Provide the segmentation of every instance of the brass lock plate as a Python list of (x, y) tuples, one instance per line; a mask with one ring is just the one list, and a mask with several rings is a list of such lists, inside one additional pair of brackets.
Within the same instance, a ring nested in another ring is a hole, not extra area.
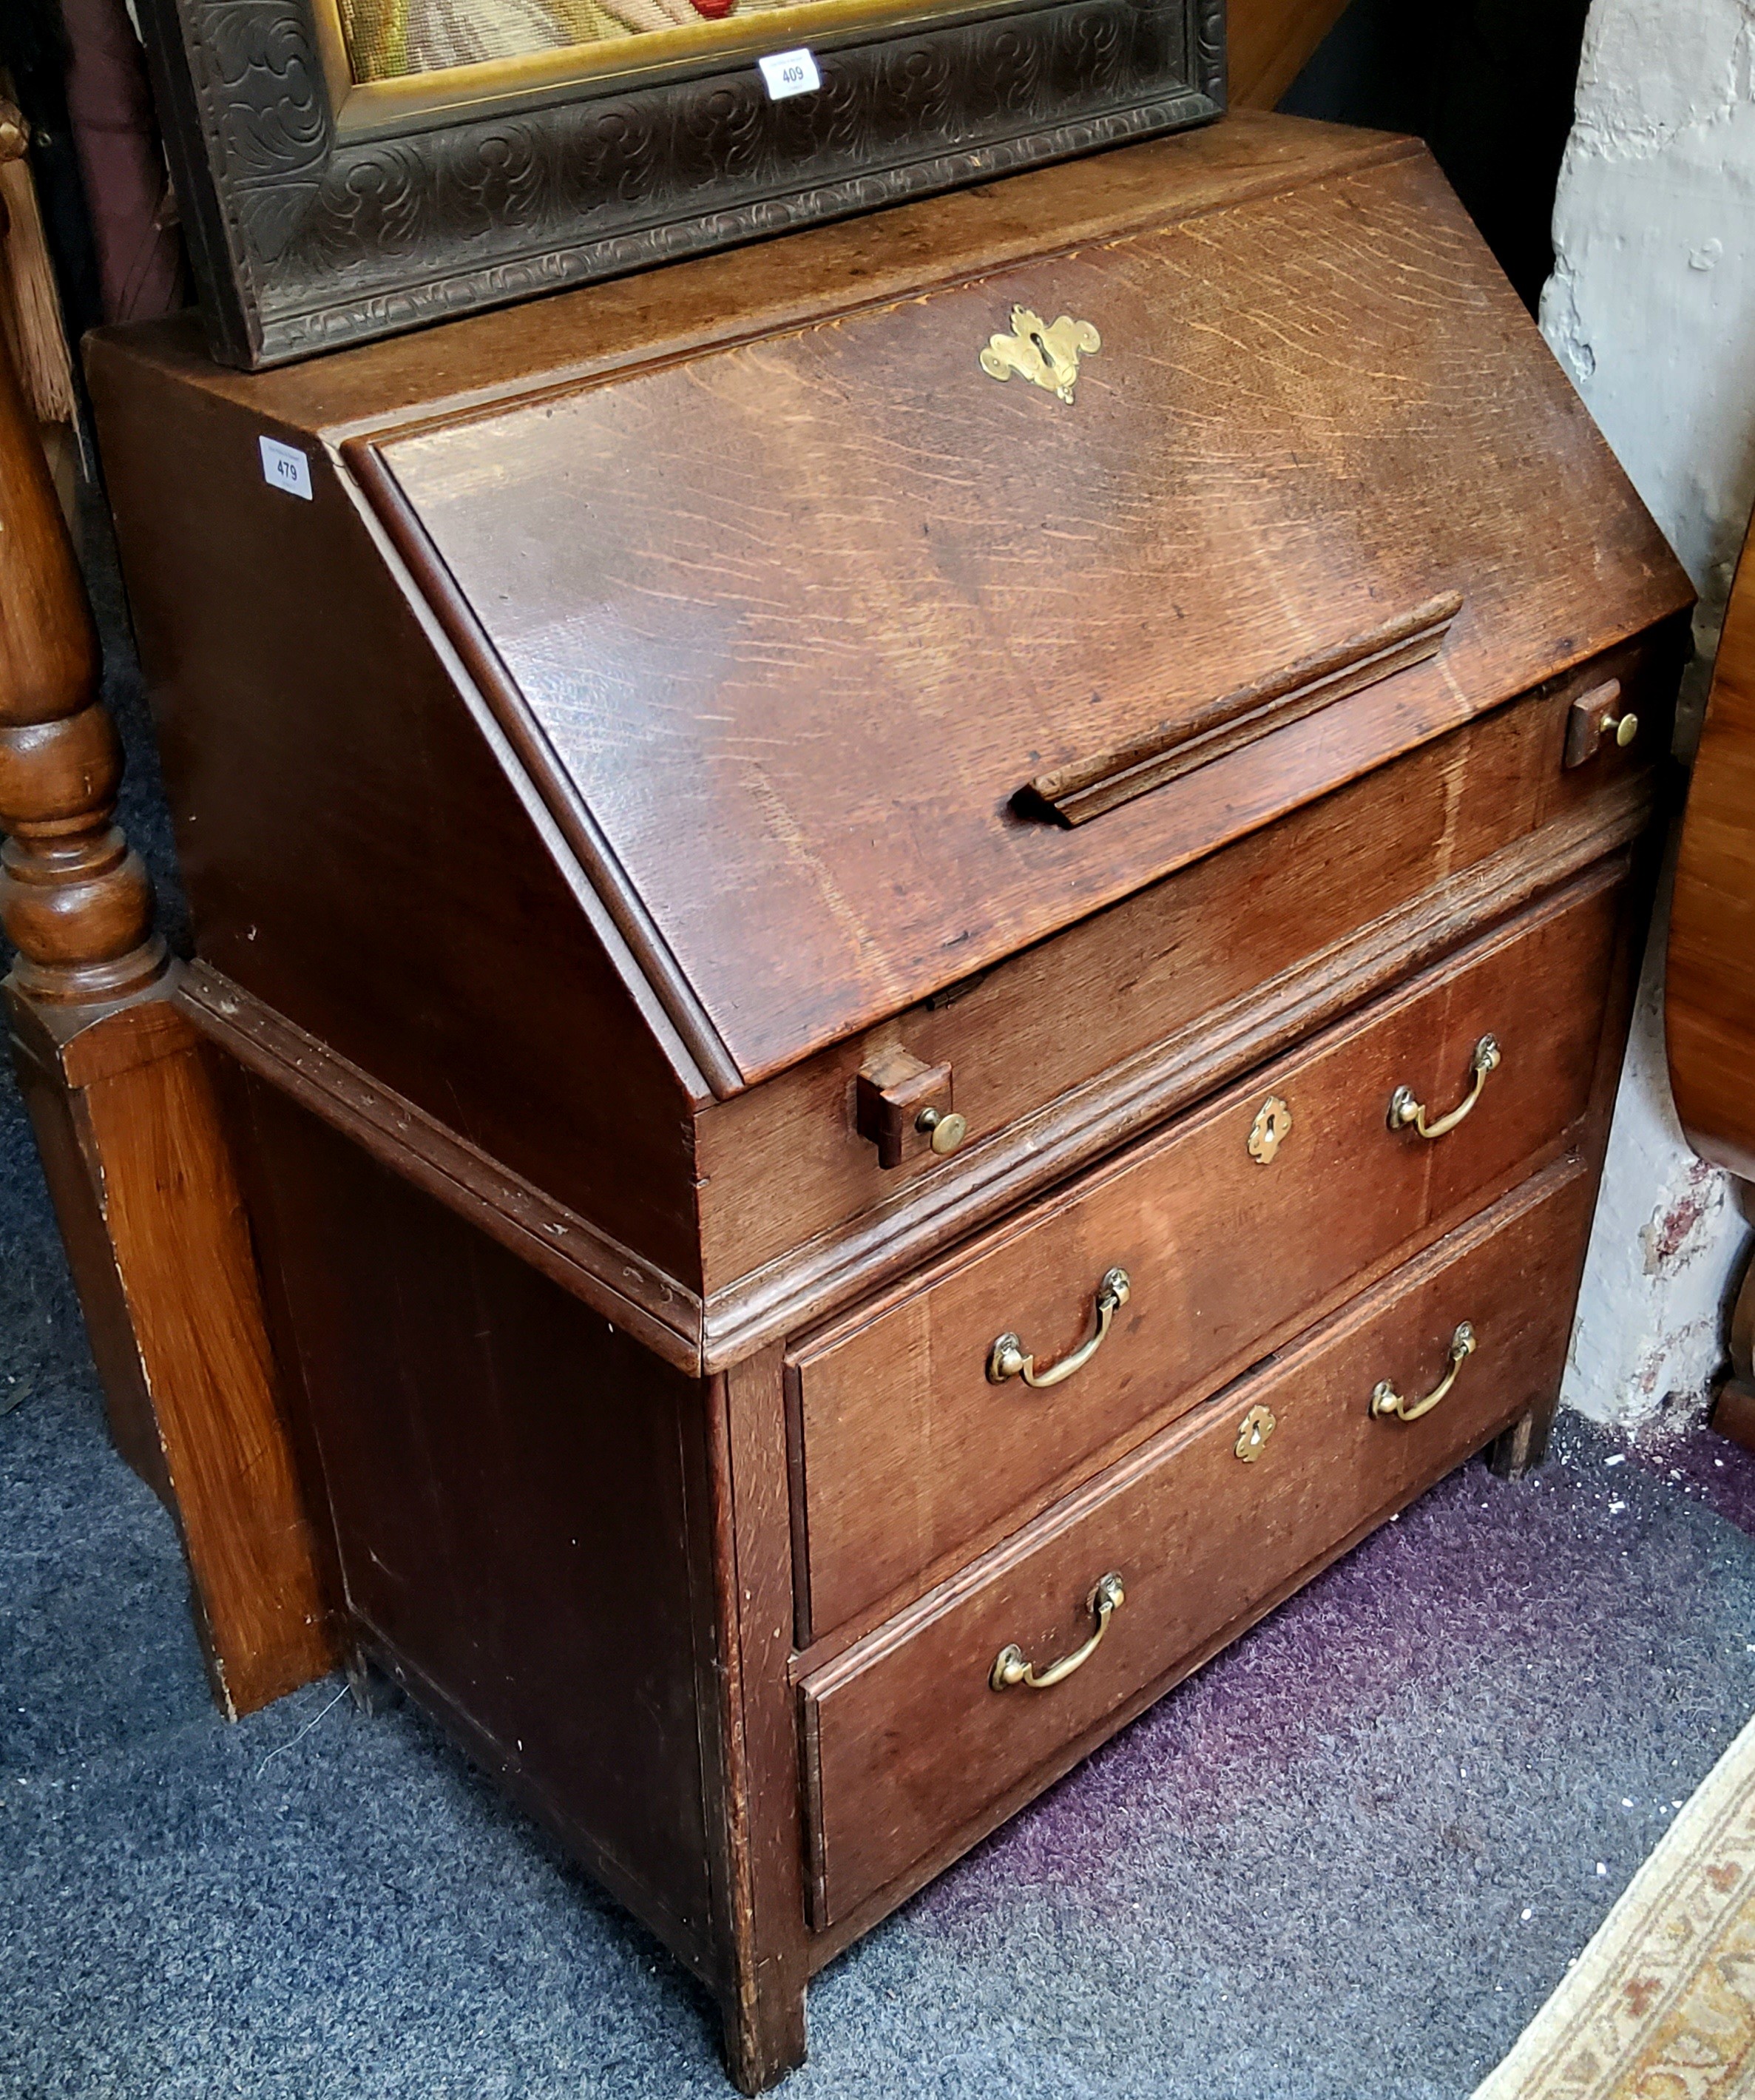
[(1280, 1096), (1270, 1095), (1256, 1115), (1247, 1140), (1249, 1155), (1261, 1165), (1270, 1164), (1294, 1125), (1290, 1105)]
[(1015, 306), (1010, 315), (1011, 333), (994, 333), (980, 354), (981, 368), (992, 377), (1003, 382), (1016, 373), (1070, 404), (1079, 373), (1079, 356), (1094, 354), (1101, 347), (1099, 331), (1091, 324), (1063, 314), (1050, 324), (1033, 310)]
[(1259, 1405), (1250, 1409), (1243, 1419), (1235, 1448), (1235, 1455), (1245, 1463), (1253, 1463), (1258, 1459), (1277, 1425), (1277, 1418), (1268, 1408)]

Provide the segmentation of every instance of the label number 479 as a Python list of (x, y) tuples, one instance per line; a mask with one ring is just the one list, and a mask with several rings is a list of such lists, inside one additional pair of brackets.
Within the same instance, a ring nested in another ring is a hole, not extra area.
[(262, 475), (266, 483), (271, 487), (309, 501), (314, 498), (309, 459), (304, 452), (263, 435), (258, 439)]

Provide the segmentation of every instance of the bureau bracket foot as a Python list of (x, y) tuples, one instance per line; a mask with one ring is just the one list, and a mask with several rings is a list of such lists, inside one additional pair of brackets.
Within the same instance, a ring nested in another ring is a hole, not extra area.
[(769, 2090), (804, 2062), (807, 2052), (805, 1988), (769, 1983), (747, 1998), (727, 1998), (723, 2005), (725, 2056), (729, 2076), (739, 2091), (752, 2098)]
[(1554, 1410), (1553, 1403), (1528, 1411), (1487, 1446), (1486, 1458), (1490, 1469), (1499, 1478), (1515, 1481), (1542, 1463), (1546, 1456)]
[(406, 1703), (403, 1688), (395, 1677), (358, 1648), (344, 1656), (342, 1664), (348, 1692), (354, 1710), (364, 1718), (381, 1718)]

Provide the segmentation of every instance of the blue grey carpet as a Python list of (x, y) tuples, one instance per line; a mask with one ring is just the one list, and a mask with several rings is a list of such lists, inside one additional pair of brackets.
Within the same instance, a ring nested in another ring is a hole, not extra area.
[[(1475, 1466), (1453, 1477), (1160, 1706), (830, 1970), (812, 1992), (812, 2062), (786, 2090), (797, 2100), (879, 2095), (981, 2100), (1459, 2100), (1504, 2052), (1755, 1704), (1755, 1462), (1703, 1436), (1630, 1453), (1575, 1422), (1544, 1476), (1508, 1487)], [(106, 1445), (96, 1384), (17, 1099), (0, 1079), (0, 2093), (37, 2096), (458, 2096), (677, 2100), (725, 2093), (705, 1997), (650, 1941), (496, 1797), (412, 1710), (363, 1718), (331, 1680), (228, 1728), (208, 1702), (170, 1520)], [(124, 670), (112, 683), (137, 768), (129, 822), (165, 877), (165, 841), (134, 689)]]

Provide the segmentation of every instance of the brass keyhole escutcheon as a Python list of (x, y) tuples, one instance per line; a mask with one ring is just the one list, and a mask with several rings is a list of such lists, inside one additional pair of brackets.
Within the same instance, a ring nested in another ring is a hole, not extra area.
[(1288, 1103), (1276, 1095), (1270, 1095), (1257, 1114), (1247, 1141), (1248, 1153), (1257, 1162), (1264, 1165), (1271, 1163), (1285, 1138), (1290, 1135), (1293, 1127), (1292, 1114)]
[(1236, 1457), (1246, 1463), (1252, 1463), (1259, 1458), (1277, 1425), (1276, 1417), (1267, 1407), (1259, 1405), (1251, 1408), (1243, 1418), (1235, 1449)]
[(1017, 375), (1052, 393), (1065, 404), (1071, 404), (1078, 376), (1080, 356), (1095, 354), (1102, 346), (1099, 331), (1091, 324), (1063, 314), (1050, 324), (1033, 310), (1014, 306), (1010, 315), (1011, 333), (994, 333), (978, 355), (982, 370), (1001, 382)]
[(928, 1136), (933, 1154), (943, 1156), (958, 1149), (967, 1134), (967, 1119), (958, 1111), (942, 1112), (932, 1106), (922, 1110), (915, 1121), (915, 1130)]

